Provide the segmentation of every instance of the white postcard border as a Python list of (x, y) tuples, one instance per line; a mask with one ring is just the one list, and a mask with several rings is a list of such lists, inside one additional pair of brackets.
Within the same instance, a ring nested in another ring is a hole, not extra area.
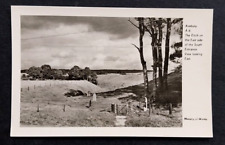
[[(138, 8), (100, 8), (78, 7), (53, 7), (31, 6), (11, 6), (12, 34), (12, 103), (11, 110), (12, 108), (11, 117), (11, 137), (29, 137), (34, 136), (38, 137), (45, 136), (72, 136), (126, 136), (130, 137), (134, 136), (139, 137), (213, 137), (212, 130), (212, 117), (211, 94), (211, 77), (212, 33), (212, 27), (213, 9), (172, 9)], [(207, 121), (197, 121), (183, 120), (183, 127), (168, 127), (164, 128), (146, 127), (20, 127), (20, 83), (21, 53), (20, 16), (23, 15), (44, 15), (67, 16), (85, 16), (118, 17), (159, 17), (184, 18), (184, 27), (186, 23), (196, 23), (208, 30), (204, 34), (206, 40), (204, 41), (205, 49), (203, 52), (203, 56), (198, 62), (197, 60), (191, 63), (183, 61), (182, 90), (183, 118), (188, 117), (194, 118), (195, 117), (202, 117), (207, 118)], [(201, 82), (195, 82), (196, 79)], [(200, 64), (202, 68), (199, 68)]]

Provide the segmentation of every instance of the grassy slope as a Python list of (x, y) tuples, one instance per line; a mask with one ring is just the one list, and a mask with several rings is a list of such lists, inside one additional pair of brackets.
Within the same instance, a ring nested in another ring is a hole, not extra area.
[[(181, 71), (177, 71), (177, 72), (170, 73), (168, 76), (168, 94), (162, 93), (162, 96), (165, 97), (159, 100), (161, 101), (171, 101), (169, 100), (179, 103), (181, 103), (182, 99), (182, 73)], [(139, 101), (142, 96), (144, 96), (144, 86), (143, 84), (139, 84), (139, 85), (130, 86), (125, 88), (117, 89), (116, 90), (102, 93), (100, 93), (98, 94), (106, 97), (110, 97), (120, 95), (124, 93), (132, 93), (136, 95), (136, 97), (130, 98)], [(150, 90), (152, 90), (153, 85), (153, 81), (151, 81), (149, 82)], [(166, 97), (167, 96), (169, 97)]]
[[(103, 88), (108, 91), (113, 91), (120, 88), (125, 88), (131, 86), (138, 85), (142, 83), (143, 83), (143, 77), (142, 73), (134, 73), (130, 74), (130, 73), (125, 74), (127, 75), (115, 74), (110, 74), (102, 75), (98, 75), (98, 87), (99, 85), (102, 89)], [(153, 78), (152, 77), (151, 73), (148, 74), (149, 79)]]
[[(174, 106), (173, 110), (173, 114), (171, 115), (168, 114), (167, 103), (171, 103), (175, 104), (179, 103), (179, 105), (182, 101), (182, 72), (180, 71), (174, 72), (168, 75), (168, 89), (167, 93), (163, 92), (156, 101), (163, 105), (164, 106), (161, 108), (155, 108), (155, 113), (152, 113), (150, 118), (148, 112), (137, 113), (135, 114), (133, 113), (128, 115), (128, 118), (126, 122), (126, 126), (139, 127), (181, 127), (182, 125), (182, 106)], [(140, 89), (135, 88), (133, 92), (134, 93), (140, 96), (143, 95), (143, 92), (140, 92)], [(154, 86), (153, 85), (153, 81), (150, 82), (150, 87)], [(138, 100), (139, 100), (140, 97), (134, 98)], [(144, 86), (140, 86), (138, 87), (142, 87)]]
[[(181, 127), (182, 125), (182, 108), (181, 106), (177, 107), (174, 106), (173, 110), (173, 114), (171, 115), (167, 114), (169, 113), (167, 108), (166, 103), (181, 104), (182, 100), (182, 73), (180, 69), (179, 71), (171, 73), (168, 76), (168, 89), (167, 93), (163, 92), (163, 94), (161, 91), (161, 94), (157, 100), (164, 107), (160, 108), (155, 108), (155, 113), (150, 115), (152, 116), (150, 118), (147, 110), (147, 112), (140, 111), (137, 109), (132, 112), (129, 113), (127, 117), (126, 126), (133, 127)], [(118, 89), (114, 91), (102, 93), (98, 94), (106, 97), (110, 97), (117, 96), (127, 93), (132, 93), (136, 95), (137, 96), (131, 96), (127, 99), (126, 97), (124, 100), (126, 102), (132, 100), (135, 102), (139, 101), (143, 101), (144, 90), (143, 92), (144, 87), (142, 83), (139, 85), (131, 86), (126, 88)], [(153, 86), (153, 81), (150, 81), (149, 85), (151, 90)]]
[(163, 114), (160, 115), (156, 114), (151, 114), (150, 118), (149, 116), (148, 113), (136, 115), (130, 115), (127, 117), (126, 126), (129, 127), (182, 127), (182, 116), (180, 108), (174, 108), (173, 115), (168, 115), (167, 116), (168, 112), (164, 110), (165, 111), (159, 111)]

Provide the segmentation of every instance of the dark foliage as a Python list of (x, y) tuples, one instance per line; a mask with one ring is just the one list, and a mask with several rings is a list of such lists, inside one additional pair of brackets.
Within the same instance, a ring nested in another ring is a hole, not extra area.
[(179, 43), (176, 43), (171, 47), (175, 49), (175, 52), (174, 53), (170, 55), (170, 60), (173, 61), (177, 58), (181, 58), (182, 56), (182, 48), (181, 50), (182, 46), (182, 42), (177, 42)]
[(175, 50), (175, 52), (174, 53), (170, 55), (170, 60), (172, 61), (176, 58), (181, 58), (182, 56), (182, 50)]
[(93, 83), (97, 85), (97, 74), (93, 71), (91, 71), (89, 67), (85, 67), (85, 69), (81, 69), (79, 66), (75, 66), (70, 69), (71, 70), (59, 69), (52, 69), (50, 65), (46, 65), (46, 64), (39, 67), (31, 67), (27, 70), (22, 70), (21, 73), (25, 73), (28, 75), (23, 74), (21, 77), (21, 79), (26, 80), (37, 80), (35, 79), (42, 80), (50, 79), (61, 80), (86, 80)]
[(36, 67), (32, 66), (34, 67), (30, 67), (27, 72), (28, 74), (31, 78), (29, 79), (42, 79), (43, 77), (42, 69), (40, 67)]
[(47, 64), (41, 66), (41, 67), (44, 80), (45, 79), (53, 79), (54, 77), (52, 72), (51, 67), (50, 65), (45, 65)]
[(65, 93), (64, 95), (68, 97), (71, 97), (83, 95), (85, 94), (81, 91), (79, 90), (76, 90), (70, 89), (69, 92)]

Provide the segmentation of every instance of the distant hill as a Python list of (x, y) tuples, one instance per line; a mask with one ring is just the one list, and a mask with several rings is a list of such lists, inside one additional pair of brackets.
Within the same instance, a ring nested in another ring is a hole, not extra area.
[[(121, 70), (117, 69), (119, 70), (115, 69), (102, 69), (98, 70), (91, 70), (97, 73), (98, 74), (102, 74), (115, 73), (119, 74), (134, 73), (139, 73), (143, 71), (141, 70)], [(152, 72), (152, 70), (148, 70), (148, 72)]]
[[(95, 72), (96, 72), (97, 75), (104, 74), (115, 73), (119, 74), (134, 73), (139, 73), (143, 71), (141, 70), (129, 70), (115, 69), (100, 69), (96, 70), (91, 70)], [(62, 70), (62, 71), (64, 74), (69, 72), (70, 69), (60, 69), (58, 70)], [(26, 73), (28, 69), (24, 69), (20, 71), (22, 72), (20, 73)], [(148, 70), (148, 72), (152, 72), (152, 70)], [(54, 70), (56, 70), (55, 68)]]

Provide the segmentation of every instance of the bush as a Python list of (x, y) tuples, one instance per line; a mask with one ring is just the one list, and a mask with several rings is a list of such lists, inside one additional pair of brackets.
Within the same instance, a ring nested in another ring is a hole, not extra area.
[(65, 93), (65, 96), (69, 97), (73, 96), (71, 97), (83, 95), (85, 94), (81, 91), (79, 90), (76, 90), (70, 89), (69, 92)]

